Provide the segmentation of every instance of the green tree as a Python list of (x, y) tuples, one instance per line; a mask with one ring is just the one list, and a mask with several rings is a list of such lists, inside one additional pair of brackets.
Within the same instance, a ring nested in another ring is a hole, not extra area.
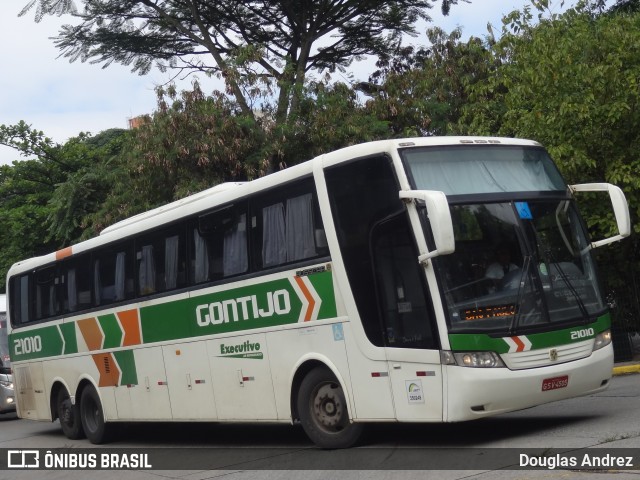
[(107, 163), (118, 155), (121, 137), (127, 132), (120, 130), (110, 130), (93, 137), (83, 133), (60, 146), (22, 121), (16, 125), (0, 125), (0, 143), (14, 147), (23, 156), (33, 156), (37, 157), (0, 167), (0, 240), (2, 244), (0, 251), (0, 281), (4, 286), (4, 276), (11, 265), (19, 260), (51, 252), (76, 241), (87, 233), (90, 226), (83, 223), (86, 216), (104, 202), (111, 188), (104, 182), (112, 172)]
[(56, 249), (56, 242), (51, 242), (46, 226), (47, 220), (52, 211), (48, 203), (55, 188), (56, 182), (62, 179), (55, 168), (46, 169), (39, 160), (26, 160), (18, 162), (14, 162), (13, 166), (7, 165), (0, 166), (0, 245), (0, 288), (4, 290), (6, 273), (12, 264), (19, 260), (42, 254)]
[[(290, 117), (295, 118), (308, 74), (312, 71), (324, 72), (345, 69), (353, 60), (366, 55), (377, 55), (394, 50), (406, 34), (415, 34), (414, 25), (420, 19), (428, 19), (427, 12), (434, 0), (372, 0), (365, 2), (353, 0), (303, 0), (253, 1), (223, 0), (216, 2), (201, 0), (81, 0), (81, 11), (72, 0), (30, 0), (21, 15), (36, 6), (36, 22), (50, 14), (72, 13), (81, 23), (64, 26), (54, 40), (62, 55), (72, 60), (92, 61), (107, 66), (113, 62), (129, 65), (140, 74), (148, 72), (154, 64), (162, 68), (177, 68), (183, 71), (202, 71), (224, 78), (227, 92), (233, 96), (243, 115), (251, 117), (258, 101), (263, 104), (273, 97), (277, 98), (273, 114), (276, 124), (286, 123)], [(443, 11), (447, 13), (453, 0), (442, 0)]]
[(95, 213), (107, 200), (111, 193), (113, 186), (125, 173), (121, 155), (129, 133), (121, 129), (111, 129), (99, 133), (94, 137), (84, 134), (71, 139), (59, 148), (61, 157), (76, 159), (78, 164), (75, 170), (67, 174), (63, 181), (57, 184), (48, 202), (51, 211), (47, 219), (48, 238), (56, 242), (58, 248), (69, 245), (74, 242), (99, 233), (100, 225), (95, 225)]
[(491, 46), (494, 40), (491, 34), (486, 41), (475, 37), (461, 43), (461, 30), (457, 29), (448, 34), (438, 27), (427, 30), (428, 47), (416, 49), (404, 48), (392, 55), (382, 56), (378, 62), (379, 69), (371, 75), (368, 82), (356, 86), (372, 98), (366, 105), (373, 115), (390, 123), (393, 137), (459, 134), (458, 121), (462, 113), (462, 107), (467, 103), (472, 85), (485, 83), (495, 69)]

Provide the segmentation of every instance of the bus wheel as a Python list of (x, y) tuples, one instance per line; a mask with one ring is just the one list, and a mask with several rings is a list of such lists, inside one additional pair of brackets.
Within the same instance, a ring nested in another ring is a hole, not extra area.
[(297, 405), (299, 417), (305, 432), (314, 443), (320, 447), (329, 449), (342, 448), (347, 448), (354, 445), (358, 441), (364, 425), (350, 422), (346, 401), (342, 388), (334, 376), (328, 369), (320, 367), (314, 369), (307, 374), (301, 383), (297, 399)]
[(56, 401), (56, 409), (62, 430), (66, 437), (73, 440), (84, 438), (84, 433), (80, 418), (78, 403), (74, 404), (73, 405), (66, 389), (63, 387), (59, 389)]
[(97, 392), (93, 386), (88, 386), (82, 390), (80, 405), (80, 416), (83, 429), (87, 437), (91, 443), (96, 444), (107, 443), (111, 438), (112, 425), (105, 422), (104, 417), (103, 409)]

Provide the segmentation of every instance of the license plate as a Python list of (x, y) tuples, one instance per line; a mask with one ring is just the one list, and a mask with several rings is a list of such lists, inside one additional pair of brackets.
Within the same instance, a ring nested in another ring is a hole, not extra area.
[(568, 374), (563, 376), (556, 377), (545, 379), (543, 380), (542, 385), (542, 391), (546, 391), (564, 388), (568, 386)]

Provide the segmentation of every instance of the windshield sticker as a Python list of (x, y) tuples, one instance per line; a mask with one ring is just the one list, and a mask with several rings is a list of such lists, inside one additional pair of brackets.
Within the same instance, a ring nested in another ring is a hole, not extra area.
[(521, 219), (532, 220), (533, 218), (531, 211), (529, 207), (528, 202), (515, 202), (515, 205), (518, 212), (519, 216)]

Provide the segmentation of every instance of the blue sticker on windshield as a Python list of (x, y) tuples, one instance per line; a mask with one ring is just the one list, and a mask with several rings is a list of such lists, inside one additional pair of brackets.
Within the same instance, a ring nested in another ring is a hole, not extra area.
[(525, 219), (532, 220), (533, 218), (531, 211), (529, 207), (528, 202), (515, 202), (515, 205), (519, 215), (521, 219)]

